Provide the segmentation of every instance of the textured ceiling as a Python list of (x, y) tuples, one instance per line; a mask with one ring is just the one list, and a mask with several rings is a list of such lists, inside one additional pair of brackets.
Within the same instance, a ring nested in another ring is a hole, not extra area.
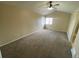
[[(13, 1), (9, 2), (8, 0), (7, 2), (3, 1), (5, 2), (0, 2), (0, 3), (5, 4), (18, 6), (22, 8), (27, 8), (37, 13), (44, 15), (48, 14), (52, 12), (54, 12), (52, 9), (51, 11), (47, 9), (47, 2), (49, 1)], [(53, 4), (58, 3), (61, 5), (57, 6), (55, 11), (61, 11), (64, 12), (71, 13), (75, 10), (79, 8), (79, 1), (53, 1)]]

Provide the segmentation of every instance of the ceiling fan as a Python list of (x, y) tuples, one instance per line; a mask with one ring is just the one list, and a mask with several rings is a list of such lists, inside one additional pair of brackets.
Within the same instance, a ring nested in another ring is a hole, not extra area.
[(55, 3), (54, 3), (51, 1), (49, 1), (48, 4), (48, 10), (56, 9), (56, 6), (59, 6), (61, 4)]
[(34, 11), (40, 14), (45, 15), (52, 14), (50, 13), (55, 12), (59, 10), (57, 9), (60, 4), (55, 1), (45, 1), (43, 2), (39, 3), (41, 4), (36, 5), (35, 10)]
[(42, 7), (43, 9), (46, 8), (49, 10), (55, 9), (56, 11), (57, 7), (58, 6), (61, 4), (57, 3), (53, 2), (55, 1), (49, 1), (44, 3), (37, 7), (40, 8)]

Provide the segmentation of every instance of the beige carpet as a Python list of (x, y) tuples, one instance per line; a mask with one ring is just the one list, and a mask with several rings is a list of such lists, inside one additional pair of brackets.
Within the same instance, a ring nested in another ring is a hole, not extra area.
[(29, 58), (27, 57), (34, 58), (70, 58), (71, 56), (70, 49), (68, 45), (68, 41), (67, 38), (66, 33), (53, 31), (45, 30), (41, 30), (27, 37), (21, 38), (21, 39), (9, 44), (2, 47), (1, 48), (2, 56), (6, 58)]

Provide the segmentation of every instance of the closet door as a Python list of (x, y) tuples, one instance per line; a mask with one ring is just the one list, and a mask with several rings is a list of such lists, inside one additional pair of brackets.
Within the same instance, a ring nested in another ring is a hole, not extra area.
[(77, 25), (76, 23), (73, 33), (72, 43), (74, 43), (77, 33), (78, 33), (79, 23), (77, 21)]

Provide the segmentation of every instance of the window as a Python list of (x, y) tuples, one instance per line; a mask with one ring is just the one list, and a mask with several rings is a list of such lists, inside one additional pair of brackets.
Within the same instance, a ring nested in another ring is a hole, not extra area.
[(53, 21), (53, 18), (49, 17), (47, 17), (46, 20), (46, 24), (47, 24), (51, 25)]

